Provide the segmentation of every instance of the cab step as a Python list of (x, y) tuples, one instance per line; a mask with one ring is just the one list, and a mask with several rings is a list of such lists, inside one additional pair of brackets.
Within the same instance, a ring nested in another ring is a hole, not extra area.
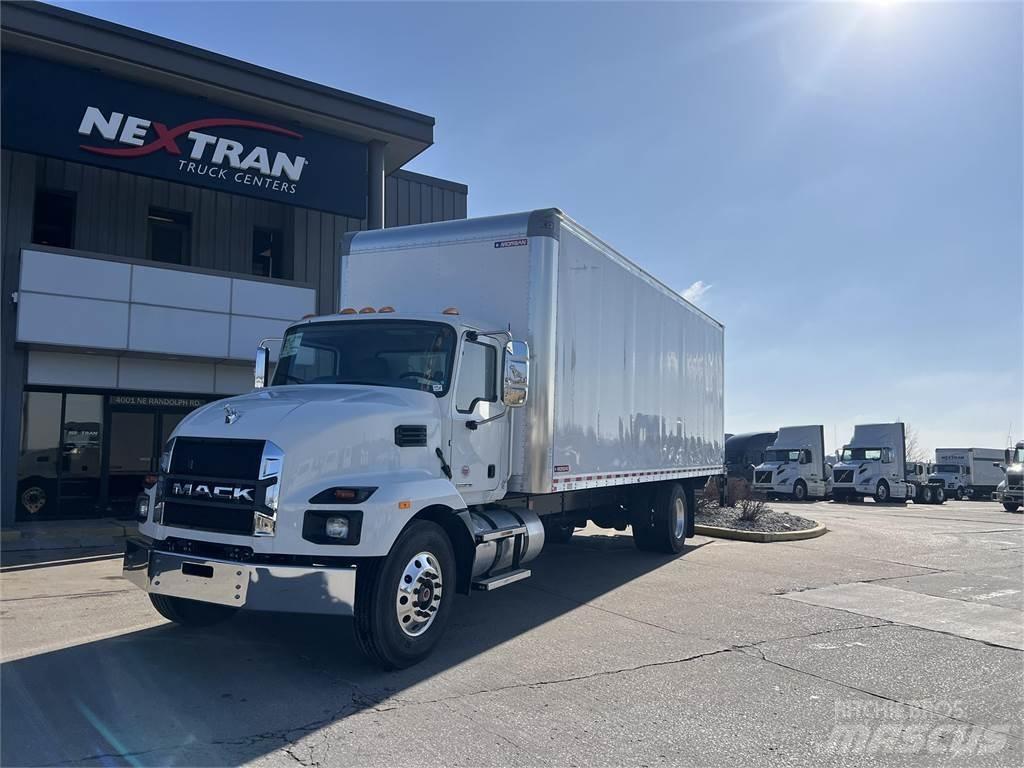
[(511, 527), (492, 530), (484, 532), (477, 532), (476, 539), (477, 544), (486, 543), (516, 536), (525, 536), (528, 532), (527, 526), (515, 526)]
[(485, 578), (474, 580), (472, 584), (474, 590), (491, 591), (525, 579), (531, 576), (531, 570), (523, 568), (509, 570)]

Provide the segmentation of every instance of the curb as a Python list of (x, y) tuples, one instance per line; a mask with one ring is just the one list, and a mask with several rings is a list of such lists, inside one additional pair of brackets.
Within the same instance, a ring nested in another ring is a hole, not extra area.
[(694, 529), (696, 534), (718, 538), (731, 539), (750, 542), (766, 543), (780, 541), (788, 541), (801, 540), (819, 537), (825, 534), (828, 530), (825, 525), (819, 523), (814, 528), (796, 531), (770, 532), (753, 531), (702, 525), (695, 525)]

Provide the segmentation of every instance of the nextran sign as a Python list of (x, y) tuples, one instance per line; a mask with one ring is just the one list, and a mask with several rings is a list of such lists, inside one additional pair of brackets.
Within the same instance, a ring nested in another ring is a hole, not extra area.
[[(197, 129), (246, 127), (301, 139), (301, 134), (271, 124), (248, 120), (207, 118), (171, 128), (162, 123), (117, 112), (106, 115), (96, 106), (88, 106), (77, 131), (82, 136), (92, 136), (94, 132), (108, 141), (128, 145), (125, 149), (82, 144), (82, 150), (110, 157), (139, 157), (163, 150), (172, 156), (183, 156), (178, 141), (181, 136), (191, 143), (186, 156), (180, 160), (179, 169), (228, 180), (228, 170), (238, 170), (234, 177), (235, 182), (262, 185), (262, 181), (251, 174), (256, 173), (277, 181), (269, 182), (273, 187), (294, 194), (307, 158), (278, 151), (273, 153), (262, 145), (248, 148), (240, 142), (203, 132)], [(279, 182), (283, 174), (286, 178), (284, 183)]]
[(365, 145), (210, 103), (204, 99), (174, 93), (45, 60), (7, 53), (3, 54), (3, 147), (36, 153), (178, 182), (361, 218), (366, 216), (367, 173)]

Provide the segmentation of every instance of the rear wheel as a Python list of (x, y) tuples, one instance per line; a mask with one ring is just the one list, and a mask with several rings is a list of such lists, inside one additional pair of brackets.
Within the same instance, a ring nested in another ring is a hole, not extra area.
[(933, 499), (935, 504), (943, 504), (946, 499), (946, 495), (944, 489), (940, 486), (936, 485), (934, 489)]
[(572, 523), (558, 522), (552, 522), (542, 519), (544, 529), (545, 543), (553, 543), (564, 544), (569, 543), (573, 535), (576, 526)]
[(691, 512), (687, 503), (685, 490), (679, 483), (663, 483), (653, 492), (653, 505), (643, 505), (633, 514), (632, 521), (634, 541), (637, 547), (642, 550), (677, 554), (683, 550)]
[(163, 617), (176, 624), (195, 627), (208, 626), (224, 621), (234, 615), (238, 609), (233, 607), (191, 600), (172, 596), (150, 593), (149, 597), (153, 606)]
[(794, 485), (793, 494), (794, 501), (805, 501), (807, 497), (807, 484), (802, 480), (797, 480)]
[(456, 566), (452, 546), (443, 529), (433, 522), (419, 520), (412, 523), (398, 538), (387, 557), (375, 565), (367, 565), (357, 568), (354, 630), (358, 644), (365, 654), (385, 669), (405, 668), (425, 658), (439, 641), (449, 620), (456, 575)]
[(928, 485), (920, 486), (920, 501), (924, 504), (932, 504), (934, 495), (932, 486)]

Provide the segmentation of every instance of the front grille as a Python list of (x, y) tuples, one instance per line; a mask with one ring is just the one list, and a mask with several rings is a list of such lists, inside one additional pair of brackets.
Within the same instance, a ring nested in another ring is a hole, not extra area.
[(169, 474), (225, 480), (255, 480), (259, 477), (261, 456), (264, 448), (264, 442), (259, 440), (246, 440), (180, 437), (175, 440)]
[(755, 471), (755, 483), (762, 484), (771, 484), (772, 480), (772, 471)]
[(1024, 489), (1024, 474), (1012, 473), (1007, 473), (1007, 490), (1020, 490)]
[(216, 507), (196, 504), (188, 502), (166, 500), (164, 504), (163, 523), (170, 526), (241, 535), (251, 535), (253, 531), (254, 512), (252, 507), (245, 508), (241, 507), (236, 508)]
[(833, 479), (835, 483), (854, 483), (854, 470), (850, 469), (844, 469), (834, 471)]
[(272, 517), (273, 513), (266, 505), (268, 489), (278, 481), (276, 477), (260, 478), (265, 446), (264, 441), (232, 439), (180, 437), (174, 442), (169, 473), (160, 479), (163, 502), (162, 523), (169, 526), (249, 536), (254, 535), (256, 511)]

